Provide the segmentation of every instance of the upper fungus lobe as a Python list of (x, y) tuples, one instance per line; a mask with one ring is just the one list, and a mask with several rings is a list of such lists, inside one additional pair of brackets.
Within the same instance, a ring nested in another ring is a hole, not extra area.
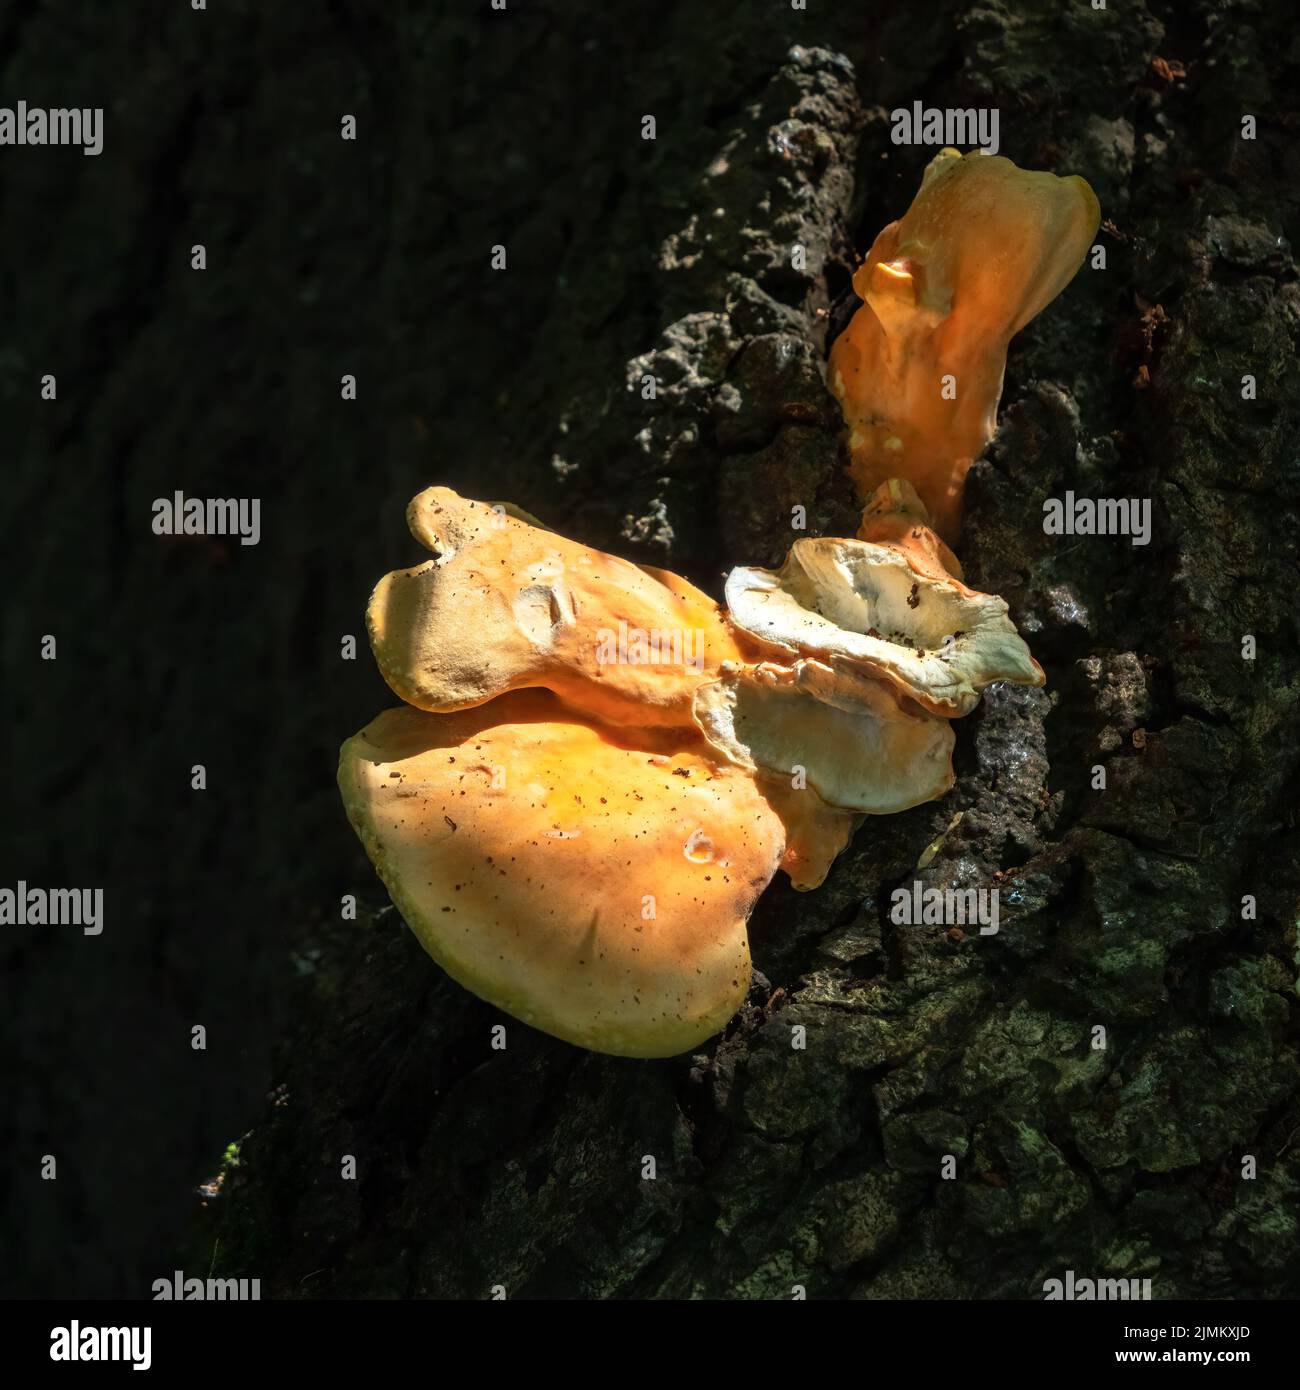
[(937, 531), (951, 543), (960, 534), (965, 474), (994, 433), (1009, 340), (1071, 281), (1091, 244), (1101, 218), (1097, 199), (1084, 179), (1022, 170), (1003, 157), (945, 149), (928, 165), (919, 192), (903, 218), (883, 228), (853, 280), (863, 304), (832, 348), (828, 375), (848, 425), (853, 477), (863, 498), (892, 477), (910, 481), (933, 516)]

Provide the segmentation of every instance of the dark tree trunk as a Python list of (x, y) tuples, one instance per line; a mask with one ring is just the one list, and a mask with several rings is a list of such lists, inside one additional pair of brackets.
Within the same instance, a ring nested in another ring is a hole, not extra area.
[[(1300, 1293), (1300, 1101), (1297, 1062), (1297, 407), (1298, 54), (1283, 10), (1207, 3), (852, 5), (717, 4), (444, 6), (257, 6), (249, 0), (133, 35), (104, 15), (76, 34), (16, 5), (0, 21), (5, 75), (51, 78), (71, 44), (134, 67), (99, 161), (24, 163), (4, 192), (5, 318), (21, 330), (0, 388), (19, 439), (10, 553), (26, 597), (14, 620), (12, 682), (31, 691), (39, 633), (73, 634), (56, 695), (20, 699), (15, 781), (42, 811), (16, 837), (16, 868), (85, 881), (84, 854), (118, 893), (118, 937), (16, 962), (10, 1040), (26, 1046), (53, 1009), (118, 1112), (66, 1119), (72, 1205), (16, 1218), (16, 1239), (53, 1292), (85, 1210), (116, 1199), (163, 1215), (114, 1263), (94, 1253), (95, 1288), (141, 1293), (169, 1268), (164, 1231), (218, 1140), (249, 1130), (198, 1220), (189, 1272), (261, 1277), (264, 1296), (621, 1297), (1037, 1297), (1054, 1274), (1151, 1278), (1155, 1295), (1278, 1296)], [(698, 1056), (643, 1063), (585, 1053), (502, 1018), (434, 967), (384, 897), (333, 795), (334, 746), (392, 700), (368, 662), (337, 659), (375, 578), (416, 558), (401, 525), (405, 500), (430, 482), (518, 503), (574, 538), (685, 573), (716, 594), (730, 566), (778, 561), (801, 503), (814, 533), (851, 535), (856, 524), (823, 357), (851, 305), (849, 274), (877, 230), (907, 208), (932, 150), (890, 143), (889, 109), (914, 102), (999, 109), (1002, 152), (1023, 166), (1085, 175), (1102, 201), (1104, 270), (1090, 267), (1012, 344), (998, 436), (972, 472), (962, 557), (974, 585), (1003, 596), (1049, 678), (1044, 692), (998, 687), (956, 728), (958, 784), (944, 801), (865, 824), (820, 891), (771, 886), (750, 922), (756, 984), (743, 1014)], [(148, 501), (176, 490), (264, 497), (264, 541), (255, 555), (156, 543)], [(1001, 888), (997, 936), (891, 924), (888, 897), (937, 840), (927, 883)], [(1066, 492), (1152, 499), (1152, 542), (1045, 536), (1041, 504)], [(47, 1094), (79, 1085), (75, 1063), (46, 1048), (29, 1071), (28, 1146), (50, 1144)], [(63, 364), (58, 412), (34, 397), (45, 363)], [(194, 762), (219, 771), (204, 801), (187, 790)], [(368, 903), (359, 923), (336, 920), (343, 893)], [(191, 1023), (210, 1025), (209, 1052), (189, 1052)], [(113, 1216), (97, 1214), (88, 1241), (114, 1238)], [(359, 401), (339, 400), (341, 373), (358, 374)], [(193, 242), (207, 243), (210, 270), (189, 271)]]

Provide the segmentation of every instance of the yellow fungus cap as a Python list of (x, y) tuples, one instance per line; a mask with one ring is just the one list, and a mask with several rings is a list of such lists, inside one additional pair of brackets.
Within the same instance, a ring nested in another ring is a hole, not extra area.
[(472, 707), (515, 688), (549, 688), (576, 708), (602, 718), (639, 724), (690, 726), (693, 691), (738, 652), (717, 603), (678, 576), (641, 567), (566, 538), (498, 508), (437, 486), (419, 494), (407, 509), (413, 536), (436, 556), (422, 565), (386, 575), (374, 589), (367, 612), (367, 630), (380, 671), (397, 696), (420, 709), (439, 712)]
[(341, 748), (338, 781), (348, 816), (400, 912), (431, 956), (460, 984), (527, 1024), (595, 1051), (640, 1057), (673, 1056), (699, 1045), (725, 1025), (745, 998), (751, 973), (746, 924), (750, 909), (777, 869), (784, 848), (783, 826), (747, 773), (666, 738), (656, 746), (630, 747), (618, 733), (573, 714), (547, 691), (518, 691), (471, 711), (436, 715), (402, 706), (382, 714)]

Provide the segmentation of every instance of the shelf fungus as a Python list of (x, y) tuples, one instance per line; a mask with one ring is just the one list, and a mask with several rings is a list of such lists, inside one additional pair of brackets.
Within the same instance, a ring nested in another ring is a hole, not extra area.
[(708, 742), (734, 764), (789, 780), (796, 776), (828, 807), (861, 814), (890, 815), (943, 795), (952, 785), (951, 753), (954, 740), (948, 720), (934, 717), (887, 685), (843, 667), (835, 668), (816, 660), (800, 658), (788, 667), (768, 663), (724, 668), (721, 679), (702, 688), (696, 696), (697, 717)]
[(368, 609), (369, 634), (383, 675), (406, 705), (384, 713), (343, 746), (337, 778), (349, 818), (391, 896), (425, 949), (461, 984), (523, 1021), (583, 1047), (644, 1058), (677, 1054), (703, 1043), (735, 1014), (750, 984), (747, 915), (779, 867), (800, 890), (818, 886), (864, 816), (894, 813), (943, 795), (953, 783), (951, 717), (968, 712), (991, 680), (1043, 680), (998, 599), (969, 590), (913, 489), (896, 479), (883, 486), (863, 514), (863, 540), (798, 540), (781, 570), (735, 569), (726, 584), (727, 612), (676, 575), (642, 568), (568, 540), (521, 516), (434, 487), (407, 509), (411, 531), (435, 558), (379, 582)]
[(1023, 170), (1004, 157), (945, 149), (928, 164), (920, 189), (904, 217), (881, 230), (852, 283), (863, 303), (831, 349), (828, 378), (848, 424), (852, 474), (862, 499), (891, 477), (910, 481), (934, 518), (937, 531), (950, 543), (960, 535), (965, 474), (994, 433), (1009, 340), (1066, 287), (1077, 271), (1098, 229), (1101, 209), (1084, 179)]
[(900, 546), (852, 539), (808, 538), (796, 541), (779, 571), (744, 566), (732, 571), (726, 582), (726, 600), (733, 622), (746, 633), (790, 655), (815, 659), (835, 671), (851, 671), (883, 681), (929, 714), (946, 719), (966, 715), (976, 706), (983, 688), (999, 680), (1040, 686), (1046, 678), (1008, 617), (1008, 606), (1001, 598), (975, 591), (954, 577), (927, 572)]
[(367, 610), (368, 635), (382, 675), (398, 697), (422, 710), (444, 712), (473, 707), (515, 688), (548, 688), (577, 708), (614, 722), (690, 726), (693, 690), (740, 653), (716, 603), (679, 576), (633, 564), (564, 538), (499, 507), (465, 499), (449, 489), (435, 486), (419, 494), (406, 509), (410, 531), (435, 557), (414, 568), (390, 573), (376, 585)]
[(567, 710), (549, 692), (521, 690), (469, 711), (435, 716), (407, 707), (385, 712), (343, 746), (338, 779), (349, 817), (401, 914), (431, 956), (460, 984), (524, 1022), (578, 1045), (606, 1053), (646, 1057), (674, 1055), (699, 1044), (724, 1026), (745, 999), (751, 973), (746, 924), (751, 907), (777, 869), (785, 836), (780, 822), (748, 775), (668, 738), (634, 748), (613, 731)]

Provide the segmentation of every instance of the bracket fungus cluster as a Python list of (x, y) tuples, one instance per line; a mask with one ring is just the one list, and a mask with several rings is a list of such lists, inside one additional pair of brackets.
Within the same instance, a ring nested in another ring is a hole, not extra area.
[[(370, 600), (366, 623), (381, 674), (406, 704), (381, 715), (342, 747), (338, 780), (349, 817), (394, 901), (429, 953), (460, 983), (529, 1024), (594, 1050), (633, 1056), (676, 1055), (716, 1033), (737, 1010), (751, 979), (746, 924), (752, 905), (780, 867), (800, 889), (817, 887), (863, 815), (893, 813), (942, 795), (952, 784), (950, 717), (967, 711), (990, 680), (1042, 680), (999, 600), (976, 594), (930, 559), (944, 552), (936, 537), (914, 549), (896, 540), (798, 541), (781, 572), (737, 569), (727, 581), (727, 611), (678, 576), (638, 566), (563, 538), (518, 515), (433, 487), (412, 501), (407, 521), (434, 558), (381, 579)], [(916, 496), (905, 489), (907, 537), (926, 535)], [(902, 512), (879, 502), (878, 523), (897, 530)]]
[[(747, 916), (779, 867), (800, 890), (818, 886), (864, 816), (895, 813), (942, 795), (953, 785), (951, 720), (968, 714), (992, 681), (1044, 682), (1001, 599), (969, 588), (942, 532), (956, 529), (964, 464), (988, 437), (1009, 336), (1061, 288), (1079, 262), (1078, 235), (1096, 209), (1085, 183), (1020, 172), (1000, 158), (955, 162), (948, 151), (932, 163), (912, 212), (882, 233), (856, 282), (867, 300), (830, 358), (866, 503), (857, 537), (797, 539), (779, 570), (737, 567), (725, 582), (725, 608), (675, 574), (634, 564), (567, 539), (517, 511), (430, 487), (408, 506), (408, 526), (433, 558), (382, 578), (371, 596), (366, 625), (381, 674), (402, 701), (343, 745), (337, 777), (348, 816), (395, 903), (428, 952), (462, 985), (526, 1023), (592, 1050), (644, 1058), (684, 1053), (721, 1029), (741, 1005), (750, 981)], [(948, 411), (921, 408), (919, 380), (942, 367), (979, 381), (983, 403)], [(1010, 265), (999, 237), (1015, 235), (1024, 265)]]

